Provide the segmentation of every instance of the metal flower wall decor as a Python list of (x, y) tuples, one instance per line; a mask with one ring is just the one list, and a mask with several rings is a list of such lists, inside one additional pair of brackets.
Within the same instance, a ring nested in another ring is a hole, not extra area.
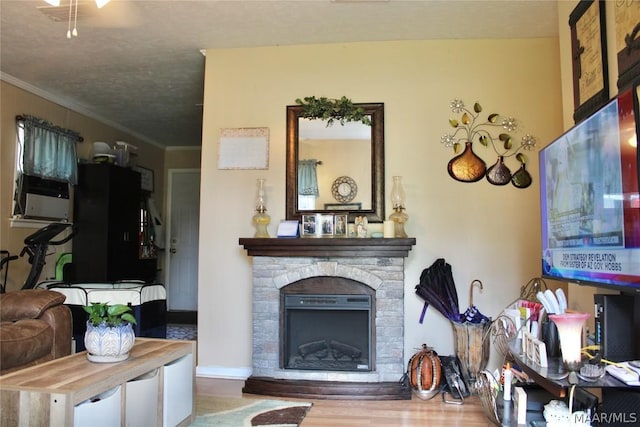
[[(449, 119), (453, 132), (442, 136), (441, 142), (446, 147), (452, 147), (455, 155), (449, 162), (447, 167), (449, 175), (454, 179), (461, 182), (475, 182), (485, 178), (493, 185), (505, 185), (510, 182), (517, 188), (525, 188), (531, 185), (532, 177), (526, 169), (526, 157), (521, 151), (531, 151), (536, 145), (536, 138), (528, 133), (521, 137), (520, 145), (514, 146), (512, 133), (519, 129), (519, 121), (515, 118), (493, 113), (489, 114), (484, 121), (481, 116), (482, 107), (477, 101), (473, 107), (473, 111), (467, 108), (462, 100), (454, 99), (450, 105), (451, 111), (456, 114), (461, 114), (460, 119)], [(474, 152), (472, 144), (476, 141), (486, 148), (491, 148), (497, 156), (497, 161), (491, 166), (487, 168), (485, 161)], [(504, 160), (512, 157), (519, 162), (519, 169), (513, 174)]]

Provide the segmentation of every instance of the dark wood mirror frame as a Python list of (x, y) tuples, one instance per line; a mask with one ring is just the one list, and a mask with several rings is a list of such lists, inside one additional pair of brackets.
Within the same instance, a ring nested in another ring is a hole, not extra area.
[[(369, 222), (382, 222), (385, 218), (384, 195), (384, 103), (358, 103), (354, 105), (364, 109), (366, 114), (371, 114), (372, 137), (371, 146), (371, 209), (365, 209), (349, 212), (349, 221), (352, 222), (356, 216), (366, 216)], [(298, 207), (297, 186), (297, 170), (299, 130), (298, 119), (301, 115), (302, 105), (287, 106), (287, 136), (286, 159), (286, 219), (301, 221), (301, 215), (313, 212), (344, 214), (344, 211), (332, 210), (299, 211)], [(339, 126), (338, 123), (332, 126)]]

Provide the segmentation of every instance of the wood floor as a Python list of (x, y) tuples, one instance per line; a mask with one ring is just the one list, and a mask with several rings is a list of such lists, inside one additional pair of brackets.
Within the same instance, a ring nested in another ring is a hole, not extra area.
[[(479, 399), (475, 396), (468, 397), (463, 405), (448, 404), (443, 402), (440, 395), (431, 400), (425, 401), (414, 396), (412, 400), (367, 401), (361, 400), (320, 400), (296, 399), (306, 401), (312, 401), (313, 405), (303, 421), (300, 427), (349, 427), (372, 426), (388, 427), (431, 426), (460, 426), (469, 427), (480, 426), (484, 427), (493, 425), (484, 414)], [(266, 396), (253, 396), (262, 398)], [(285, 400), (297, 400), (288, 398)]]

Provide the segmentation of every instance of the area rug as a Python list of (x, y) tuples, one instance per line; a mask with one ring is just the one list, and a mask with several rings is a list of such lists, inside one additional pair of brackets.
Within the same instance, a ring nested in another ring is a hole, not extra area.
[(306, 402), (254, 399), (235, 399), (212, 397), (198, 397), (197, 404), (197, 416), (191, 427), (221, 426), (228, 427), (298, 427), (311, 407), (311, 403)]
[(193, 324), (167, 324), (166, 331), (166, 339), (187, 340), (197, 340), (197, 325)]

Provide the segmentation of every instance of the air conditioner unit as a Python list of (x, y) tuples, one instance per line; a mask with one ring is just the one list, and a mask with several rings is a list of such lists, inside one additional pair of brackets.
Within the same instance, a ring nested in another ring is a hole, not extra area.
[(22, 174), (18, 187), (14, 214), (21, 214), (24, 218), (66, 221), (69, 219), (69, 187), (68, 183), (41, 178), (25, 174)]

